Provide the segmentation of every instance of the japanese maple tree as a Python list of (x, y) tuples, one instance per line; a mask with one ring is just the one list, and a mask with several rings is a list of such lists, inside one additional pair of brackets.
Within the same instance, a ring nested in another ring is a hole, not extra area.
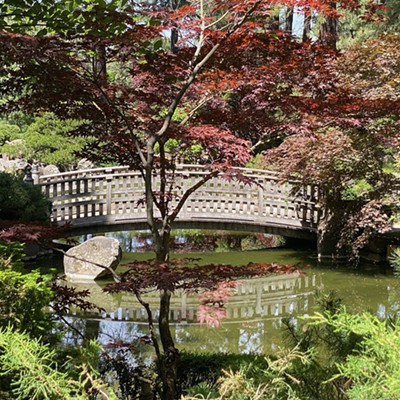
[(320, 250), (328, 254), (335, 254), (339, 247), (357, 256), (359, 251), (373, 237), (386, 232), (391, 228), (391, 217), (397, 210), (398, 165), (399, 155), (398, 149), (400, 137), (398, 127), (400, 112), (399, 93), (397, 81), (399, 76), (398, 63), (398, 38), (394, 36), (386, 36), (358, 44), (340, 54), (326, 65), (332, 84), (329, 93), (307, 113), (311, 129), (300, 132), (284, 139), (280, 146), (265, 153), (265, 164), (279, 169), (289, 175), (296, 176), (304, 183), (317, 183), (321, 191), (321, 202), (325, 215), (319, 227)]

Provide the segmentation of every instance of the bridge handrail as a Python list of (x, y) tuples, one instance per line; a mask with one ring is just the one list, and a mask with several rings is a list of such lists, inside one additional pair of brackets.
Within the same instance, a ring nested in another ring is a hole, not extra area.
[[(131, 170), (126, 166), (115, 166), (111, 167), (103, 167), (73, 171), (62, 172), (54, 174), (40, 175), (39, 177), (40, 181), (44, 181), (60, 177), (60, 178), (69, 177), (83, 177), (88, 174), (92, 176), (103, 175), (111, 175), (123, 172), (127, 172), (133, 174), (140, 174), (139, 170)], [(247, 175), (258, 176), (265, 176), (273, 178), (280, 178), (280, 173), (276, 171), (250, 168), (235, 168)], [(177, 166), (176, 173), (192, 172), (192, 170), (201, 174), (205, 174), (209, 172), (208, 166), (202, 165), (178, 164)]]
[[(318, 190), (315, 185), (298, 185), (299, 181), (282, 182), (280, 174), (275, 171), (241, 168), (240, 171), (246, 176), (252, 179), (255, 183), (231, 182), (222, 174), (208, 182), (191, 195), (179, 215), (190, 220), (214, 220), (242, 223), (246, 221), (255, 224), (275, 223), (299, 229), (315, 229), (319, 213), (317, 205)], [(69, 222), (76, 224), (101, 224), (105, 221), (110, 224), (116, 224), (122, 220), (142, 220), (145, 216), (145, 208), (142, 202), (144, 191), (144, 184), (140, 171), (133, 171), (125, 166), (105, 167), (40, 176), (37, 183), (53, 202), (53, 221), (58, 223)], [(209, 171), (208, 166), (179, 164), (175, 173), (177, 185), (174, 189), (175, 196), (180, 196)], [(161, 183), (156, 176), (154, 183), (155, 187)]]

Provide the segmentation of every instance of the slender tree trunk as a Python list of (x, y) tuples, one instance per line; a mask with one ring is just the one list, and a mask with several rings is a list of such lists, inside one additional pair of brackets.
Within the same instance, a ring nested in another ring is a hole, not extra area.
[[(319, 36), (319, 40), (322, 44), (330, 47), (331, 48), (336, 50), (337, 40), (337, 17), (329, 15), (324, 18), (325, 20), (320, 27)], [(333, 2), (329, 4), (333, 11), (336, 10), (336, 3)]]
[(342, 230), (346, 222), (347, 214), (347, 208), (345, 204), (339, 200), (335, 201), (329, 201), (327, 200), (324, 205), (324, 214), (319, 222), (318, 229), (317, 248), (319, 261), (333, 261), (349, 257), (346, 253), (346, 249), (339, 249), (337, 246), (340, 240)]
[(311, 15), (305, 15), (304, 17), (303, 30), (302, 41), (305, 42), (309, 40), (309, 36), (311, 28)]
[(179, 49), (178, 50), (177, 44), (179, 37), (178, 31), (176, 28), (172, 28), (171, 31), (171, 51), (175, 54), (177, 53)]
[(107, 73), (106, 52), (106, 48), (104, 43), (100, 43), (95, 46), (93, 59), (92, 63), (93, 65), (93, 73), (94, 79), (98, 82), (99, 86), (104, 86), (107, 82)]
[(289, 8), (289, 6), (286, 10), (285, 14), (284, 29), (285, 32), (292, 34), (293, 30), (293, 18), (294, 12), (293, 8)]
[(163, 358), (161, 368), (163, 369), (162, 374), (164, 379), (162, 397), (163, 400), (174, 400), (178, 398), (177, 387), (177, 370), (179, 358), (179, 351), (175, 346), (174, 340), (171, 333), (169, 320), (171, 291), (162, 291), (160, 295), (160, 305), (159, 328), (161, 341), (163, 349)]
[[(174, 400), (178, 398), (177, 387), (177, 370), (179, 358), (179, 351), (175, 346), (175, 342), (171, 333), (170, 320), (170, 301), (172, 293), (168, 290), (162, 290), (160, 294), (159, 325), (159, 331), (163, 352), (163, 356), (161, 360), (159, 360), (163, 384), (162, 395), (162, 400)], [(156, 256), (158, 261), (165, 262), (169, 260), (169, 254), (170, 232), (168, 228), (159, 237), (159, 241), (156, 245)]]

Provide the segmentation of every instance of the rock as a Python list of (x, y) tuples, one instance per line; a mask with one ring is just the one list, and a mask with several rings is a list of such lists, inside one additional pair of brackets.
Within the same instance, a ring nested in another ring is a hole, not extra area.
[(57, 166), (53, 165), (48, 165), (44, 167), (43, 167), (41, 171), (41, 175), (48, 175), (59, 174), (60, 172), (60, 171)]
[(98, 278), (111, 275), (110, 271), (97, 265), (101, 265), (115, 270), (121, 259), (122, 255), (122, 251), (117, 239), (109, 238), (103, 236), (99, 236), (88, 240), (85, 242), (68, 250), (64, 256), (64, 271), (68, 280), (77, 281), (81, 281), (94, 280)]
[(5, 158), (0, 157), (0, 172), (4, 172), (6, 169), (7, 163), (7, 159)]
[(94, 164), (90, 161), (85, 158), (84, 158), (80, 160), (79, 160), (77, 164), (77, 170), (85, 170), (94, 168)]

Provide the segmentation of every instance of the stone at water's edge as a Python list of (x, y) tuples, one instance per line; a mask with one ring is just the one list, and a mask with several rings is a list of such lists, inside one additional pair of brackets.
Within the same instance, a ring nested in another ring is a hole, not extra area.
[(94, 280), (98, 278), (107, 276), (112, 274), (106, 269), (97, 265), (99, 265), (111, 268), (115, 270), (121, 259), (122, 255), (122, 251), (118, 241), (116, 239), (99, 236), (88, 240), (85, 242), (68, 250), (64, 256), (64, 271), (67, 279), (73, 281), (81, 281)]

